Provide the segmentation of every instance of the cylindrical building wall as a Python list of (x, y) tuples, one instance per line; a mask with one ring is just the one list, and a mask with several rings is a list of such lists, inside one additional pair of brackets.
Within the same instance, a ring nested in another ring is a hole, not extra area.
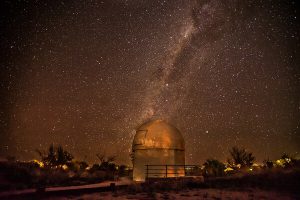
[[(148, 175), (148, 178), (155, 177), (175, 177), (184, 176), (185, 155), (183, 150), (161, 149), (150, 149), (146, 150), (136, 150), (134, 154), (134, 161), (133, 180), (138, 181), (144, 181)], [(146, 165), (157, 165), (155, 166), (148, 166), (148, 172)], [(165, 165), (169, 165), (166, 170)], [(182, 165), (180, 166), (173, 166), (175, 165)]]

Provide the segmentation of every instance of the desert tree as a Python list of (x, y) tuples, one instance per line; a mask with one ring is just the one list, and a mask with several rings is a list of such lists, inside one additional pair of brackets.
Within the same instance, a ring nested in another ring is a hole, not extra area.
[(62, 146), (58, 146), (56, 150), (56, 165), (62, 165), (66, 164), (74, 158), (70, 153), (62, 148)]
[(96, 154), (96, 155), (99, 160), (100, 161), (99, 166), (101, 170), (106, 170), (115, 171), (116, 169), (116, 164), (114, 162), (116, 158), (116, 156), (106, 156), (105, 154), (101, 154), (100, 153)]
[(72, 160), (74, 158), (71, 153), (63, 149), (63, 147), (59, 145), (58, 147), (55, 147), (52, 143), (49, 147), (47, 152), (43, 151), (37, 149), (36, 151), (39, 155), (40, 156), (43, 163), (47, 166), (53, 167), (54, 166), (58, 166), (66, 164)]
[(251, 152), (248, 152), (243, 148), (234, 147), (230, 150), (229, 150), (231, 158), (232, 159), (228, 159), (228, 163), (233, 166), (237, 166), (240, 165), (242, 167), (251, 167), (253, 165), (255, 158)]
[(224, 163), (221, 162), (215, 159), (207, 159), (205, 163), (203, 164), (204, 168), (204, 174), (208, 176), (223, 176), (224, 174), (225, 167)]
[(283, 154), (280, 159), (276, 161), (277, 166), (278, 165), (282, 165), (284, 168), (288, 168), (298, 166), (299, 168), (300, 164), (300, 160), (295, 158), (295, 154), (294, 156), (286, 153), (283, 153)]
[(264, 167), (270, 169), (274, 167), (274, 165), (273, 160), (272, 162), (269, 158), (267, 159), (266, 159), (263, 161)]

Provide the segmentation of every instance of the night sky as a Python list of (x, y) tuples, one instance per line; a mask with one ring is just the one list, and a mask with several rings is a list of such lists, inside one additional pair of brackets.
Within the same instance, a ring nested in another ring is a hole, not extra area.
[(274, 159), (286, 152), (292, 155), (300, 154), (300, 74), (299, 11), (295, 1), (195, 0), (133, 0), (79, 1), (55, 0), (49, 1), (33, 0), (3, 1), (1, 3), (0, 22), (1, 65), (0, 78), (0, 156), (13, 155), (22, 160), (39, 158), (34, 149), (47, 149), (51, 143), (62, 145), (79, 160), (84, 159), (92, 163), (97, 161), (96, 153), (104, 153), (108, 155), (117, 155), (117, 163), (130, 164), (131, 145), (136, 127), (151, 119), (164, 119), (178, 128), (183, 134), (186, 144), (186, 164), (201, 164), (206, 158), (216, 158), (224, 162), (229, 155), (228, 149), (236, 145), (243, 147), (254, 153), (258, 161), (268, 158)]

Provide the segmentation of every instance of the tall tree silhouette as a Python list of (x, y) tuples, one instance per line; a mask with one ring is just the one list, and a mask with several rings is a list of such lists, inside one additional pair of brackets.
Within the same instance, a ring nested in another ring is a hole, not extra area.
[(40, 156), (42, 161), (46, 166), (51, 166), (49, 167), (62, 165), (66, 164), (73, 159), (73, 157), (68, 151), (64, 150), (62, 146), (55, 147), (53, 144), (51, 144), (48, 150), (48, 152), (37, 150), (36, 151), (39, 155)]
[(244, 148), (239, 149), (238, 147), (234, 147), (229, 151), (232, 159), (227, 161), (232, 165), (240, 165), (242, 167), (248, 167), (252, 166), (255, 159), (255, 158), (251, 152), (247, 152)]

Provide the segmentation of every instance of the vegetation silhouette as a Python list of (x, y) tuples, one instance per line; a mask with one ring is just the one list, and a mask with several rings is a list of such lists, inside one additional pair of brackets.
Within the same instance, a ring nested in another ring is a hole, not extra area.
[(204, 168), (203, 171), (204, 169), (204, 175), (207, 176), (222, 176), (224, 175), (224, 171), (226, 167), (225, 168), (225, 164), (215, 159), (207, 159), (205, 163), (203, 164)]
[(44, 152), (40, 150), (37, 149), (36, 151), (39, 155), (41, 158), (41, 159), (45, 166), (51, 166), (49, 167), (57, 166), (61, 166), (67, 164), (74, 158), (72, 154), (65, 150), (64, 151), (63, 147), (60, 145), (56, 147), (55, 148), (54, 144), (51, 144), (48, 150), (48, 152)]
[[(116, 156), (108, 156), (99, 153), (95, 155), (99, 161), (94, 164), (89, 166), (85, 161), (79, 161), (74, 158), (72, 154), (59, 145), (55, 147), (52, 143), (46, 151), (36, 150), (41, 160), (24, 161), (20, 161), (11, 156), (4, 162), (0, 162), (0, 179), (8, 181), (0, 184), (0, 191), (30, 188), (43, 188), (53, 186), (81, 185), (111, 180), (117, 180), (121, 177), (128, 177), (132, 176), (130, 167), (123, 165), (115, 164)], [(254, 164), (255, 158), (252, 153), (247, 151), (243, 148), (234, 147), (228, 151), (230, 156), (229, 163), (224, 163), (215, 159), (207, 159), (203, 165), (186, 170), (186, 177), (204, 176), (204, 183), (190, 180), (186, 182), (179, 182), (175, 180), (166, 180), (154, 185), (149, 183), (145, 190), (153, 188), (153, 191), (160, 190), (164, 190), (167, 188), (174, 189), (181, 189), (185, 187), (191, 188), (196, 187), (218, 187), (222, 188), (231, 187), (252, 187), (289, 190), (296, 191), (299, 185), (300, 171), (300, 160), (296, 157), (285, 153), (276, 160), (266, 159), (263, 165), (258, 164)]]
[(247, 152), (246, 149), (242, 148), (239, 148), (235, 146), (230, 150), (229, 150), (231, 157), (232, 158), (228, 159), (228, 162), (230, 166), (235, 168), (238, 167), (244, 168), (245, 167), (250, 167), (253, 165), (255, 158), (251, 152)]
[(265, 168), (272, 169), (274, 166), (273, 160), (272, 162), (269, 158), (267, 160), (266, 158), (263, 162)]
[(115, 171), (116, 169), (116, 164), (114, 162), (116, 158), (116, 156), (105, 156), (105, 154), (96, 154), (96, 155), (100, 162), (99, 167), (99, 169), (104, 170)]

